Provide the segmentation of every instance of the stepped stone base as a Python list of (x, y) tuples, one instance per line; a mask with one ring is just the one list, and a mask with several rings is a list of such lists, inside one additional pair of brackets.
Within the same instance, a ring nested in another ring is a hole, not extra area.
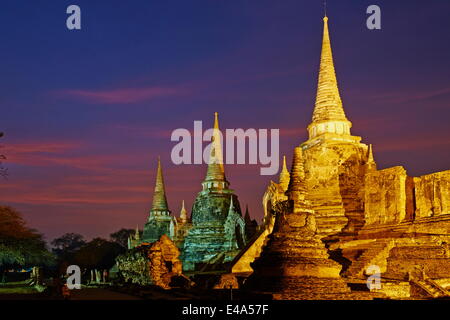
[(450, 273), (450, 248), (446, 245), (439, 244), (427, 237), (424, 239), (404, 240), (396, 245), (396, 247), (392, 249), (387, 260), (387, 271), (383, 276), (398, 279), (407, 279), (411, 275), (425, 273), (429, 277), (435, 279), (446, 278)]
[(386, 258), (388, 257), (391, 246), (389, 241), (384, 239), (379, 239), (368, 242), (358, 243), (358, 241), (354, 241), (356, 245), (343, 249), (342, 252), (343, 256), (352, 261), (352, 262), (348, 269), (343, 272), (346, 277), (353, 278), (359, 278), (366, 279), (367, 277), (366, 271), (370, 266), (375, 265), (380, 267), (381, 271), (385, 271), (386, 267)]
[[(273, 299), (278, 300), (343, 300), (350, 299), (351, 295), (350, 290), (342, 279), (338, 278), (299, 277), (283, 277), (279, 279), (279, 285), (280, 291), (272, 293)], [(261, 279), (262, 283), (265, 280)]]
[(341, 266), (329, 258), (326, 248), (316, 233), (316, 225), (313, 211), (303, 208), (298, 212), (292, 212), (293, 208), (287, 208), (291, 213), (278, 213), (274, 232), (269, 236), (269, 240), (260, 257), (250, 266), (255, 270), (245, 284), (244, 289), (254, 292), (265, 294), (272, 294), (273, 299), (349, 299), (350, 290), (340, 276)]
[(267, 243), (268, 237), (273, 230), (270, 228), (265, 228), (260, 234), (256, 235), (238, 255), (234, 259), (231, 264), (231, 272), (238, 274), (252, 274), (253, 270), (250, 265), (260, 256), (262, 250)]

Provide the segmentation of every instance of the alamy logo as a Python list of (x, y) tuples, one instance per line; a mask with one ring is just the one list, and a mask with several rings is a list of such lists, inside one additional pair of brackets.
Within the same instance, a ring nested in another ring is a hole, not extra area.
[(381, 10), (379, 6), (377, 5), (372, 5), (367, 8), (367, 14), (371, 14), (367, 19), (366, 25), (369, 30), (380, 30), (381, 28)]
[(68, 276), (66, 282), (68, 289), (72, 290), (75, 289), (81, 289), (81, 271), (79, 266), (77, 265), (71, 265), (67, 268), (66, 275)]
[(69, 5), (71, 6), (67, 7), (66, 13), (71, 15), (67, 18), (66, 23), (66, 25), (69, 30), (80, 30), (81, 28), (81, 10), (79, 6), (75, 5)]
[[(203, 131), (202, 121), (194, 121), (194, 127), (193, 134), (187, 129), (180, 128), (173, 131), (171, 137), (171, 141), (179, 142), (172, 148), (171, 157), (173, 164), (200, 164), (204, 163), (208, 164), (212, 163), (229, 164), (260, 164), (268, 167), (263, 167), (259, 170), (261, 175), (273, 175), (277, 173), (279, 168), (279, 129), (255, 129), (251, 128), (246, 130), (242, 129), (225, 129), (225, 138), (217, 127)], [(203, 150), (203, 142), (211, 142), (206, 146)], [(224, 143), (225, 145), (226, 156), (223, 160)], [(270, 136), (270, 151), (269, 148), (269, 134)]]
[(375, 265), (370, 265), (366, 270), (366, 274), (369, 275), (369, 276), (366, 283), (369, 290), (377, 290), (381, 289), (381, 270), (379, 266)]

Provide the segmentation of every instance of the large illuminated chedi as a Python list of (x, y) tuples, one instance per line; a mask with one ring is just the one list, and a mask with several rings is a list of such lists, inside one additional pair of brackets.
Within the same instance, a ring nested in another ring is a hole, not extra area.
[[(311, 123), (308, 127), (309, 139), (295, 149), (289, 186), (271, 182), (264, 197), (266, 234), (247, 248), (234, 263), (232, 269), (237, 273), (254, 272), (247, 281), (247, 288), (254, 291), (268, 293), (279, 299), (337, 299), (368, 298), (376, 296), (396, 298), (419, 297), (438, 297), (449, 295), (450, 277), (450, 170), (419, 177), (408, 177), (404, 168), (399, 166), (378, 171), (371, 146), (361, 143), (361, 138), (351, 134), (352, 123), (346, 118), (339, 92), (333, 60), (328, 27), (328, 18), (325, 16), (321, 58), (316, 101)], [(381, 272), (381, 290), (374, 287), (366, 292), (350, 292), (344, 283), (357, 284), (364, 289), (367, 277), (375, 271)]]

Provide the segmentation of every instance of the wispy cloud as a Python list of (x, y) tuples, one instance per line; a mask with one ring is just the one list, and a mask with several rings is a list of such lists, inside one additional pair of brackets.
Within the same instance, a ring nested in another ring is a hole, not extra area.
[(308, 131), (304, 128), (285, 128), (287, 129), (281, 128), (280, 130), (280, 134), (281, 136), (290, 137), (303, 137), (307, 132)]
[(166, 129), (160, 128), (156, 128), (145, 126), (135, 126), (118, 124), (114, 124), (110, 126), (109, 125), (108, 129), (118, 130), (129, 135), (136, 137), (157, 138), (163, 138), (169, 141), (173, 130)]
[(18, 154), (41, 153), (60, 153), (81, 146), (81, 143), (77, 142), (61, 141), (36, 141), (32, 142), (18, 143), (13, 143), (9, 144), (3, 148), (4, 151), (11, 154)]
[(59, 96), (66, 97), (71, 97), (83, 100), (87, 102), (93, 103), (116, 104), (128, 104), (152, 100), (158, 98), (187, 94), (188, 90), (182, 87), (140, 87), (138, 88), (118, 88), (107, 90), (90, 90), (72, 89), (62, 90), (55, 93)]

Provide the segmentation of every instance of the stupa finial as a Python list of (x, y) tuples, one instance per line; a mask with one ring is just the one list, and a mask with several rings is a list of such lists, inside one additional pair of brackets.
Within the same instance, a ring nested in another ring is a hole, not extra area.
[(180, 213), (180, 219), (183, 221), (187, 221), (187, 212), (185, 208), (185, 203), (183, 199), (182, 201), (182, 207)]
[(372, 144), (369, 144), (368, 150), (367, 161), (367, 166), (371, 169), (375, 169), (375, 171), (377, 166), (374, 159), (373, 152), (373, 148)]
[(216, 111), (214, 114), (214, 124), (211, 142), (210, 156), (208, 166), (207, 173), (205, 181), (225, 181), (225, 175), (224, 171), (222, 151), (221, 140), (221, 133), (219, 127), (218, 113)]
[(287, 189), (289, 184), (290, 176), (289, 172), (287, 169), (286, 160), (286, 156), (283, 156), (283, 165), (279, 178), (279, 183), (285, 192)]
[(160, 157), (158, 157), (158, 163), (156, 180), (153, 198), (152, 209), (152, 210), (161, 211), (168, 211), (168, 207), (165, 190), (163, 175), (161, 164)]
[(308, 126), (309, 138), (312, 139), (319, 135), (326, 133), (341, 134), (350, 135), (351, 122), (347, 118), (345, 114), (338, 86), (333, 58), (328, 23), (328, 18), (325, 11), (325, 16), (323, 19), (323, 33), (321, 57), (316, 98), (314, 110), (312, 119), (312, 123)]
[(140, 239), (139, 225), (137, 223), (135, 233), (135, 238), (136, 240)]

